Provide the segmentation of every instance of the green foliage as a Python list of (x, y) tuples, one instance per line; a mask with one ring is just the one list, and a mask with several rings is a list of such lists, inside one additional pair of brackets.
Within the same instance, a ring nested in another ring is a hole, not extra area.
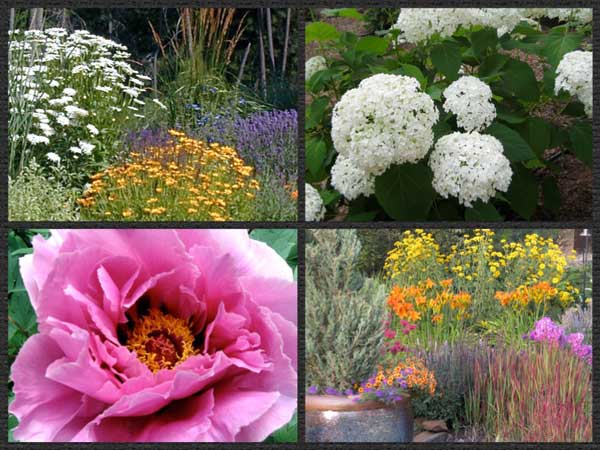
[(282, 443), (297, 442), (298, 438), (297, 421), (297, 414), (294, 414), (292, 420), (275, 432), (264, 441), (266, 443)]
[(9, 232), (8, 237), (8, 353), (9, 361), (12, 363), (19, 350), (28, 337), (37, 333), (37, 325), (35, 313), (31, 305), (20, 274), (19, 267), (19, 258), (32, 252), (31, 243), (33, 236), (37, 234), (41, 234), (47, 238), (48, 232), (45, 230), (14, 230)]
[[(490, 221), (519, 219), (528, 220), (539, 217), (557, 217), (561, 211), (560, 204), (570, 199), (560, 197), (556, 181), (560, 176), (560, 169), (548, 157), (547, 150), (559, 147), (573, 154), (588, 166), (592, 165), (592, 133), (591, 120), (585, 116), (581, 103), (564, 93), (554, 94), (554, 82), (556, 67), (566, 52), (588, 47), (592, 27), (550, 22), (541, 31), (527, 22), (520, 23), (512, 33), (499, 37), (496, 29), (478, 26), (462, 28), (453, 35), (445, 38), (438, 36), (417, 45), (393, 45), (398, 33), (394, 30), (386, 34), (377, 31), (390, 28), (396, 20), (398, 9), (374, 8), (365, 11), (360, 19), (367, 22), (368, 36), (360, 36), (352, 32), (338, 30), (332, 24), (316, 19), (306, 24), (306, 43), (317, 43), (321, 54), (327, 57), (327, 69), (318, 72), (306, 82), (307, 94), (312, 98), (307, 102), (305, 126), (306, 150), (306, 181), (315, 185), (322, 193), (331, 192), (330, 172), (337, 155), (331, 140), (331, 118), (334, 105), (349, 90), (355, 88), (364, 78), (381, 73), (406, 75), (416, 78), (442, 114), (434, 129), (434, 141), (445, 135), (459, 130), (453, 115), (444, 112), (442, 91), (462, 73), (478, 77), (490, 86), (497, 115), (493, 123), (482, 133), (494, 136), (502, 143), (505, 155), (513, 165), (512, 185), (507, 193), (499, 193), (487, 202), (475, 202), (472, 208), (463, 207), (453, 196), (445, 200), (433, 190), (426, 157), (418, 163), (389, 167), (387, 171), (375, 177), (375, 194), (367, 199), (363, 197), (350, 201), (340, 196), (327, 203), (328, 217), (339, 216), (339, 211), (348, 211), (343, 220), (467, 220)], [(560, 114), (572, 116), (575, 120), (563, 125), (537, 115), (546, 105), (563, 104)], [(514, 49), (533, 54), (546, 66), (543, 79), (537, 80), (532, 66), (516, 55), (505, 51)], [(342, 16), (341, 10), (326, 10), (322, 16)], [(539, 177), (540, 168), (551, 172), (551, 176)]]
[[(435, 195), (431, 182), (432, 176), (430, 169), (422, 164), (405, 164), (392, 166), (381, 176), (376, 179), (375, 194), (377, 199), (386, 213), (392, 218), (398, 220), (417, 220), (427, 215), (433, 203)], [(419, 192), (420, 196), (414, 196), (414, 192)]]
[(383, 286), (375, 279), (367, 278), (356, 269), (361, 247), (355, 230), (317, 230), (308, 233), (306, 251), (306, 384), (324, 387), (332, 387), (343, 390), (351, 387), (352, 383), (370, 376), (375, 370), (383, 338), (383, 322), (385, 291)]
[(77, 194), (74, 190), (63, 187), (54, 177), (49, 177), (42, 172), (40, 167), (33, 160), (16, 179), (9, 179), (8, 216), (11, 221), (76, 221), (79, 215), (74, 206)]
[(400, 9), (398, 8), (368, 8), (364, 14), (364, 19), (366, 22), (366, 31), (371, 34), (389, 30), (396, 22)]

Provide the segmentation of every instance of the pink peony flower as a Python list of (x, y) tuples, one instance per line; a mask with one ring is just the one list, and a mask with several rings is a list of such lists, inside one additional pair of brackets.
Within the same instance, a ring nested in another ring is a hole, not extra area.
[(250, 239), (245, 230), (67, 230), (53, 233), (48, 241), (39, 236), (34, 239), (34, 253), (20, 259), (21, 274), (38, 319), (40, 333), (31, 337), (23, 346), (11, 369), (15, 398), (9, 409), (20, 421), (13, 435), (21, 441), (261, 441), (292, 418), (297, 402), (297, 287), (287, 263), (265, 244)]

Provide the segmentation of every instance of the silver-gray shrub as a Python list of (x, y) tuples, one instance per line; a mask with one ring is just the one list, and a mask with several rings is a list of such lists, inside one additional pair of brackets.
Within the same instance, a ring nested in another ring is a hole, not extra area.
[(361, 246), (355, 230), (316, 230), (308, 233), (305, 258), (306, 264), (306, 380), (308, 385), (321, 388), (330, 387), (340, 390), (348, 389), (355, 382), (365, 379), (375, 371), (383, 341), (383, 320), (385, 312), (385, 288), (379, 280), (366, 277), (356, 269)]
[(586, 343), (591, 343), (592, 331), (592, 305), (590, 301), (590, 304), (584, 307), (580, 305), (576, 305), (567, 309), (563, 314), (560, 321), (562, 326), (565, 328), (565, 332), (569, 334), (578, 332), (584, 334)]

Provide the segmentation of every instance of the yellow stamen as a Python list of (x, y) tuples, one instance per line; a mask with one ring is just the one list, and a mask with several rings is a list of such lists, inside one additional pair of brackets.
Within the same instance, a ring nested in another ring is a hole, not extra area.
[(146, 365), (153, 373), (163, 369), (171, 369), (191, 356), (197, 354), (198, 350), (193, 347), (194, 336), (185, 320), (153, 308), (145, 315), (136, 320), (133, 329), (129, 332), (126, 347), (136, 352), (138, 359)]

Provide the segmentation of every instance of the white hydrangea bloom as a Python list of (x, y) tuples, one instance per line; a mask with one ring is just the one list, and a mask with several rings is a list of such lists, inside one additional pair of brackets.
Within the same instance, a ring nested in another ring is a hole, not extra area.
[(419, 92), (420, 84), (415, 78), (400, 75), (378, 74), (362, 80), (358, 88), (347, 91), (335, 105), (332, 116), (332, 129), (331, 134), (334, 146), (338, 153), (352, 159), (359, 168), (369, 174), (378, 175), (382, 173), (392, 164), (413, 163), (423, 158), (433, 144), (433, 125), (438, 121), (439, 113), (429, 95)]
[(432, 36), (439, 33), (440, 37), (448, 37), (454, 34), (458, 28), (463, 27), (468, 28), (474, 25), (486, 26), (496, 28), (499, 36), (511, 32), (522, 19), (523, 15), (523, 9), (517, 8), (402, 8), (396, 24), (391, 28), (398, 29), (402, 32), (401, 37), (408, 42), (416, 43), (428, 40)]
[(463, 76), (452, 83), (444, 90), (443, 94), (446, 99), (443, 105), (445, 112), (451, 112), (456, 115), (458, 126), (464, 129), (468, 132), (473, 131), (480, 131), (489, 126), (496, 116), (496, 110), (494, 105), (491, 101), (492, 97), (492, 91), (488, 85), (474, 76)]
[(400, 30), (402, 33), (402, 37), (406, 42), (417, 43), (428, 39), (438, 32), (443, 37), (449, 37), (458, 29), (461, 24), (469, 23), (471, 15), (468, 8), (402, 8), (400, 12), (396, 24), (391, 28)]
[(509, 186), (513, 175), (509, 160), (504, 156), (502, 144), (494, 136), (483, 135), (476, 132), (468, 133), (455, 132), (439, 139), (429, 159), (429, 164), (433, 173), (432, 187), (443, 197), (447, 198), (451, 195), (458, 198), (458, 202), (470, 208), (475, 200), (486, 202), (499, 191), (506, 192)]
[(367, 196), (373, 195), (375, 188), (375, 176), (369, 174), (359, 167), (354, 160), (343, 155), (338, 155), (336, 161), (332, 167), (331, 172), (331, 183), (334, 188), (350, 201), (362, 195)]
[(557, 94), (563, 90), (578, 98), (584, 105), (586, 114), (591, 118), (593, 111), (593, 52), (577, 50), (565, 54), (557, 67), (555, 83), (555, 93)]
[(305, 221), (319, 221), (323, 220), (325, 213), (325, 208), (321, 196), (315, 188), (309, 184), (305, 184)]
[(556, 18), (563, 22), (570, 21), (575, 22), (583, 24), (591, 23), (593, 18), (593, 10), (590, 8), (548, 8), (545, 15), (550, 18)]
[(315, 56), (308, 59), (305, 63), (305, 80), (308, 81), (316, 72), (328, 69), (327, 64), (325, 58), (322, 56)]
[(480, 25), (490, 27), (497, 29), (498, 36), (501, 36), (512, 31), (523, 19), (523, 15), (521, 9), (517, 8), (482, 8), (480, 9), (474, 8), (471, 9), (472, 19), (471, 25)]

